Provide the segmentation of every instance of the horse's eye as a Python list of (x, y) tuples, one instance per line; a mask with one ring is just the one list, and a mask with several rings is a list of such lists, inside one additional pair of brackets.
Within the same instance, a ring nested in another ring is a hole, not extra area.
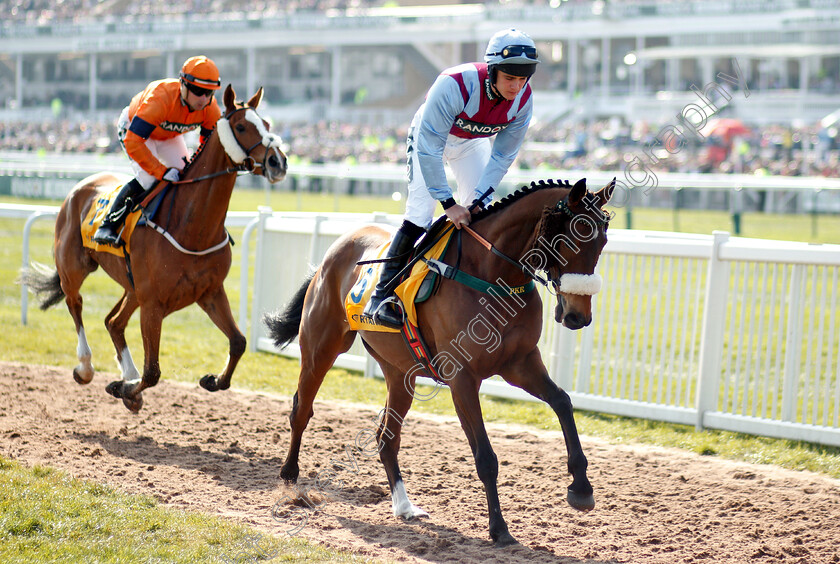
[(235, 126), (238, 133), (244, 133), (246, 129), (244, 125), (240, 123)]

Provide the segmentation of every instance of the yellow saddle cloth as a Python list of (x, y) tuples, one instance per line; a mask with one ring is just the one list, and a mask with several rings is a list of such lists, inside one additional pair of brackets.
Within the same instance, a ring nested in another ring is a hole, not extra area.
[(93, 241), (93, 236), (105, 217), (110, 211), (110, 205), (114, 198), (122, 187), (122, 185), (118, 185), (110, 192), (100, 195), (91, 207), (81, 226), (81, 233), (84, 247), (100, 252), (107, 252), (121, 257), (125, 256), (125, 252), (130, 252), (130, 238), (142, 213), (141, 209), (131, 212), (126, 218), (121, 236), (125, 243), (124, 247), (113, 247), (109, 245), (101, 245)]
[[(379, 279), (382, 263), (373, 263), (363, 268), (356, 282), (345, 299), (345, 307), (348, 321), (352, 330), (363, 330), (385, 332), (399, 332), (399, 330), (391, 328), (378, 324), (369, 316), (362, 314)], [(417, 317), (415, 303), (421, 285), (429, 272), (427, 264), (419, 259), (413, 266), (410, 275), (395, 290), (395, 294), (400, 298), (408, 319), (413, 325), (417, 326)], [(439, 259), (443, 254), (454, 231), (452, 230), (443, 237), (428, 251), (423, 256), (428, 259)], [(390, 241), (379, 249), (377, 257), (381, 258), (385, 256), (390, 245)]]

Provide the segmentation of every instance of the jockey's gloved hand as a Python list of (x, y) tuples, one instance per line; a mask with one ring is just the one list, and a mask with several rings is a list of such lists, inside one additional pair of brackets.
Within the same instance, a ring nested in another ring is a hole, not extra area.
[(168, 168), (162, 178), (163, 179), (172, 182), (176, 182), (180, 180), (180, 171), (176, 168)]

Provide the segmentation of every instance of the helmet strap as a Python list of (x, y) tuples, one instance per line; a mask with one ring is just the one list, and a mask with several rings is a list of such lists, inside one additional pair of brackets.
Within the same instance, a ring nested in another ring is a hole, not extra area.
[(179, 80), (179, 84), (180, 88), (179, 93), (181, 100), (182, 104), (187, 105), (188, 105), (186, 97), (186, 95), (184, 92), (186, 89), (185, 79), (181, 78)]
[(495, 68), (491, 66), (487, 80), (486, 78), (485, 90), (488, 98), (492, 100), (493, 99), (497, 99), (501, 100), (503, 97), (497, 87), (495, 83), (496, 83), (497, 73)]

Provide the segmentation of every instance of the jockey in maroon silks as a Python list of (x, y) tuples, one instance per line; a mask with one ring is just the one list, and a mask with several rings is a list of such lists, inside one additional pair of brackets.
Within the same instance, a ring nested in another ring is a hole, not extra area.
[[(426, 99), (413, 118), (407, 137), (408, 191), (404, 221), (392, 240), (378, 283), (363, 313), (373, 317), (376, 323), (395, 328), (402, 327), (402, 316), (385, 287), (402, 270), (417, 239), (430, 227), (436, 204), (440, 202), (446, 215), (458, 229), (470, 222), (470, 213), (466, 207), (491, 188), (497, 187), (518, 154), (524, 140), (532, 114), (532, 91), (528, 82), (539, 62), (535, 44), (527, 34), (515, 29), (506, 29), (496, 33), (488, 43), (483, 62), (466, 63), (443, 71), (427, 93)], [(450, 166), (457, 184), (460, 204), (456, 202), (446, 176), (445, 163)], [(492, 196), (488, 196), (480, 205), (488, 203)]]

